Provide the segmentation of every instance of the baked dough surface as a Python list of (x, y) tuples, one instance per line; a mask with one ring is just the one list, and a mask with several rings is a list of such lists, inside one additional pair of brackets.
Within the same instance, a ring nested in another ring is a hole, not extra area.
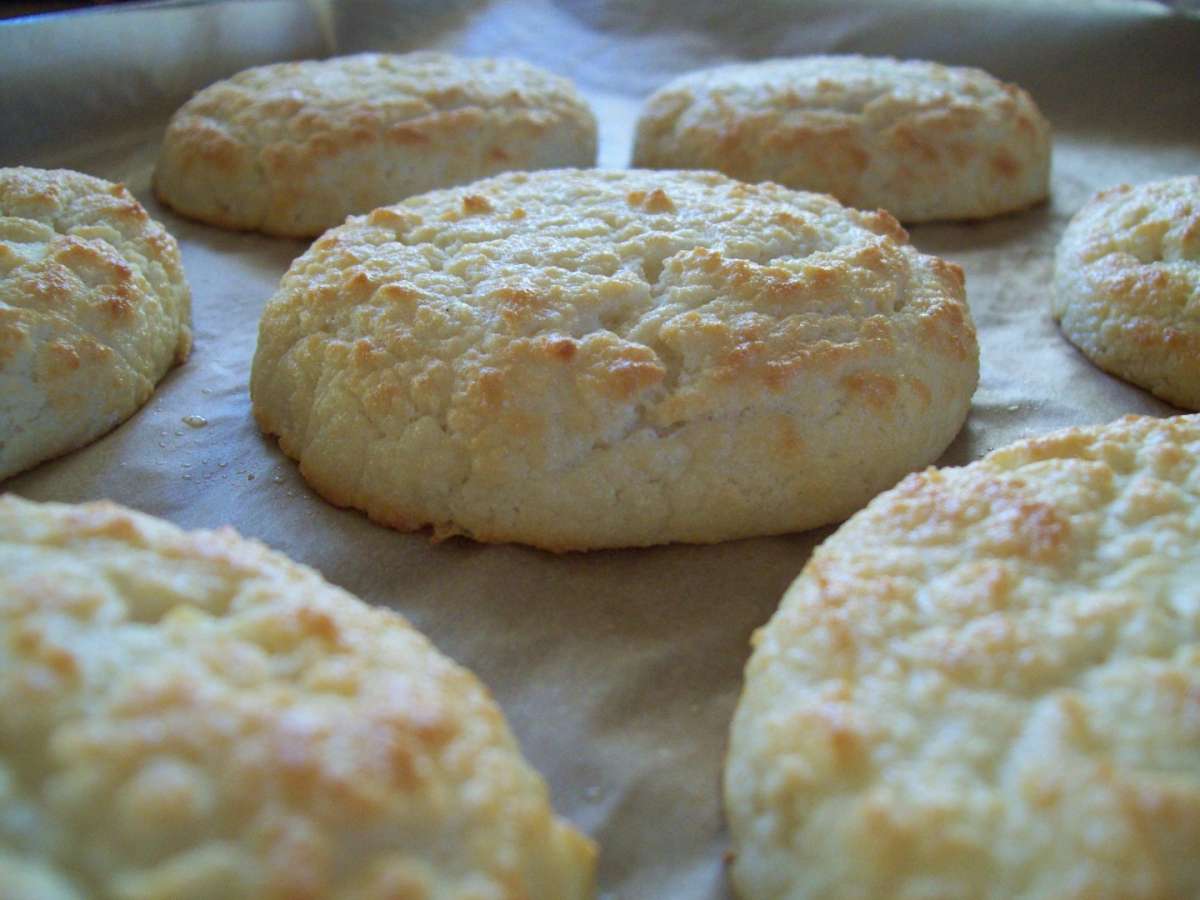
[(1048, 195), (1051, 151), (1049, 125), (1026, 92), (977, 69), (885, 57), (814, 56), (726, 66), (685, 74), (653, 94), (644, 105), (637, 127), (634, 166), (712, 169), (749, 182), (774, 181), (793, 188), (829, 192), (848, 205), (866, 209), (885, 208), (903, 222), (980, 218), (1026, 208)]
[(1064, 233), (1057, 251), (1053, 313), (1066, 337), (1100, 368), (1135, 384), (1174, 405), (1191, 410), (1200, 409), (1200, 176), (1184, 176), (1136, 186), (1121, 185), (1097, 194), (1074, 217)]
[(743, 898), (1165, 898), (1200, 897), (1200, 560), (1200, 417), (1128, 418), (1103, 427), (1071, 429), (999, 449), (973, 465), (914, 474), (870, 504), (819, 547), (768, 625), (759, 630), (732, 728), (725, 778), (726, 809), (734, 846), (733, 880)]
[(961, 427), (978, 377), (977, 347), (960, 268), (916, 251), (890, 215), (850, 211), (828, 197), (739, 183), (711, 172), (559, 171), (509, 175), (412, 199), (330, 230), (293, 264), (263, 314), (251, 383), (255, 415), (322, 496), (404, 531), (432, 525), (437, 536), (463, 534), (485, 541), (518, 541), (556, 550), (710, 541), (804, 529), (843, 518), (907, 473), (936, 459)]
[(475, 677), (442, 656), (396, 613), (363, 604), (316, 573), (228, 530), (192, 533), (107, 503), (73, 506), (33, 503), (10, 496), (0, 499), (0, 895), (22, 897), (163, 900), (205, 897), (253, 900), (552, 900), (591, 897), (594, 848), (550, 810), (545, 784), (523, 759), (494, 701)]
[(72, 171), (19, 167), (0, 169), (0, 479), (89, 443), (118, 425), (144, 404), (168, 369), (186, 359), (191, 349), (190, 298), (177, 243), (123, 186)]
[(597, 125), (590, 108), (569, 81), (519, 60), (463, 58), (432, 52), (404, 54), (366, 54), (252, 68), (201, 90), (174, 115), (167, 129), (155, 175), (157, 197), (181, 213), (214, 225), (284, 236), (311, 237), (355, 214), (436, 188), (460, 184), (503, 171), (595, 164)]

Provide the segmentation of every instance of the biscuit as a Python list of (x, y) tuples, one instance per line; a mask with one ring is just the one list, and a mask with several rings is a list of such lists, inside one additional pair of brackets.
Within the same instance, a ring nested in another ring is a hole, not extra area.
[(567, 171), (513, 174), (412, 199), (332, 229), (294, 263), (264, 311), (250, 384), (256, 417), (322, 496), (404, 531), (431, 525), (437, 538), (460, 533), (484, 541), (517, 541), (553, 550), (713, 541), (809, 528), (844, 517), (908, 472), (937, 458), (962, 425), (977, 380), (978, 354), (960, 268), (914, 250), (892, 217), (848, 210), (827, 196), (742, 184), (713, 172)]
[(793, 188), (829, 192), (845, 203), (860, 208), (884, 207), (903, 222), (980, 218), (1025, 208), (1047, 197), (1050, 166), (1050, 128), (1028, 94), (977, 69), (943, 66), (928, 62), (854, 56), (817, 56), (725, 66), (686, 74), (654, 93), (645, 103), (637, 127), (634, 166), (712, 169), (749, 182), (773, 181)]
[(190, 296), (176, 243), (123, 186), (68, 170), (22, 168), (0, 168), (0, 479), (86, 444), (114, 428), (144, 404), (168, 369), (186, 359), (191, 348)]
[(1200, 561), (1200, 417), (1127, 418), (1106, 426), (1071, 429), (1006, 447), (965, 468), (928, 469), (879, 497), (819, 547), (768, 625), (758, 632), (733, 726), (725, 776), (726, 809), (733, 842), (732, 880), (743, 898), (1177, 898), (1200, 896)]
[(1200, 176), (1184, 176), (1133, 187), (1125, 184), (1095, 195), (1072, 220), (1061, 238), (1056, 257), (1053, 313), (1065, 336), (1100, 368), (1135, 384), (1184, 409), (1200, 410)]
[(368, 54), (252, 68), (200, 91), (174, 115), (167, 129), (155, 175), (157, 197), (181, 213), (214, 225), (284, 236), (313, 237), (347, 217), (416, 194), (505, 171), (595, 165), (597, 134), (595, 116), (569, 81), (517, 60), (461, 58), (423, 51), (406, 55)]
[(549, 809), (546, 785), (523, 759), (497, 705), (475, 677), (442, 656), (395, 612), (367, 606), (305, 567), (227, 530), (191, 533), (108, 503), (73, 506), (32, 503), (9, 496), (0, 500), (0, 790), (0, 885), (30, 884), (35, 896), (111, 898), (343, 898), (582, 898), (591, 895), (594, 848)]

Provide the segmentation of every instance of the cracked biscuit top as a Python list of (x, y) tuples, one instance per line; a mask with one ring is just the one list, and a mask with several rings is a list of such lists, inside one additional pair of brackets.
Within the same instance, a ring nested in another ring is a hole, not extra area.
[(1070, 429), (1001, 448), (973, 465), (914, 474), (870, 504), (818, 548), (771, 620), (757, 635), (732, 729), (724, 783), (734, 856), (732, 879), (744, 899), (864, 897), (1059, 900), (1063, 898), (1185, 898), (1200, 894), (1200, 416), (1164, 419), (1129, 417), (1106, 426)]
[(595, 848), (551, 811), (544, 782), (522, 758), (496, 704), (475, 676), (443, 657), (396, 613), (367, 605), (325, 582), (317, 573), (228, 530), (187, 533), (156, 519), (106, 503), (73, 506), (33, 503), (11, 496), (0, 498), (0, 895), (13, 900), (398, 900), (590, 898)]
[(569, 81), (518, 60), (460, 58), (436, 52), (403, 54), (366, 54), (252, 68), (200, 91), (175, 114), (168, 126), (155, 175), (155, 191), (161, 200), (183, 214), (214, 225), (284, 236), (314, 236), (355, 214), (432, 189), (451, 186), (505, 171), (595, 164), (597, 123), (588, 106)]
[(0, 169), (0, 479), (82, 446), (112, 429), (145, 403), (168, 368), (186, 359), (191, 348), (190, 295), (176, 242), (123, 186), (72, 171), (19, 167)]
[(1050, 169), (1050, 127), (1027, 93), (978, 69), (944, 66), (924, 61), (862, 56), (816, 56), (724, 66), (686, 74), (663, 87), (647, 100), (638, 122), (634, 166), (712, 169), (746, 181), (774, 181), (793, 188), (830, 192), (846, 204), (865, 209), (885, 208), (903, 222), (986, 217), (1027, 207), (1047, 197)]
[(1099, 367), (1146, 389), (1167, 402), (1189, 410), (1200, 410), (1200, 176), (1183, 176), (1136, 186), (1122, 185), (1098, 193), (1074, 216), (1064, 233), (1057, 250), (1053, 312), (1067, 338)]
[(316, 489), (335, 504), (358, 507), (378, 521), (404, 530), (432, 526), (436, 536), (463, 534), (485, 541), (517, 541), (557, 550), (718, 540), (809, 528), (844, 517), (911, 470), (937, 459), (964, 421), (977, 377), (977, 345), (958, 267), (915, 251), (890, 215), (848, 210), (829, 197), (734, 181), (715, 173), (565, 170), (503, 176), (376, 210), (326, 234), (292, 265), (262, 317), (251, 385), (255, 414)]

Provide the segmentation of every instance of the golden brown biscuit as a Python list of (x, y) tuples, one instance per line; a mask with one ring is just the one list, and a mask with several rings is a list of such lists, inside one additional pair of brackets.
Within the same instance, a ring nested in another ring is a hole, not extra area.
[(917, 252), (891, 216), (850, 211), (826, 196), (738, 183), (714, 173), (565, 170), (505, 176), (412, 199), (332, 229), (293, 264), (263, 315), (250, 385), (257, 418), (323, 496), (403, 530), (432, 525), (437, 536), (464, 534), (484, 541), (518, 541), (556, 550), (711, 541), (809, 528), (844, 517), (908, 472), (937, 458), (964, 421), (977, 378), (977, 347), (958, 267)]
[(877, 498), (822, 545), (784, 597), (778, 613), (758, 634), (732, 729), (724, 789), (734, 851), (733, 880), (743, 898), (1162, 898), (1200, 897), (1200, 538), (1200, 417), (1128, 418), (1107, 426), (1071, 429), (1006, 447), (965, 468), (927, 470)]
[(597, 124), (588, 106), (569, 81), (517, 60), (460, 58), (438, 53), (368, 54), (252, 68), (202, 90), (177, 112), (168, 126), (155, 175), (157, 197), (185, 215), (219, 226), (286, 236), (315, 236), (346, 218), (411, 195), (509, 170), (595, 165)]
[(84, 445), (112, 429), (144, 404), (168, 369), (187, 358), (191, 347), (190, 296), (176, 243), (123, 186), (68, 170), (21, 168), (0, 169), (0, 479)]
[(865, 209), (884, 207), (903, 222), (986, 217), (1027, 207), (1047, 197), (1050, 166), (1050, 128), (1028, 94), (1013, 85), (1002, 83), (981, 70), (880, 57), (816, 56), (718, 67), (686, 74), (657, 91), (645, 104), (637, 126), (634, 166), (713, 169), (746, 181), (774, 181), (793, 188), (830, 192), (846, 204)]
[(327, 898), (331, 900), (491, 898), (505, 900), (555, 900), (590, 897), (594, 852), (590, 843), (553, 815), (542, 779), (524, 762), (496, 704), (474, 676), (449, 661), (394, 612), (367, 606), (306, 568), (230, 531), (186, 533), (162, 521), (109, 504), (41, 505), (10, 497), (0, 499), (0, 888), (19, 879), (54, 896), (120, 900)]
[(1146, 389), (1165, 400), (1185, 409), (1200, 409), (1200, 176), (1184, 176), (1137, 186), (1122, 185), (1097, 194), (1078, 212), (1066, 229), (1057, 251), (1053, 313), (1066, 337), (1099, 367)]

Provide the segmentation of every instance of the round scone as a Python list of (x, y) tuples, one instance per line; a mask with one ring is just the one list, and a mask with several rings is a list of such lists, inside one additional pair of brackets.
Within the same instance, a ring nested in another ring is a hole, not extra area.
[(0, 887), (29, 883), (32, 896), (133, 900), (176, 898), (494, 900), (553, 900), (591, 896), (594, 847), (551, 812), (544, 782), (524, 761), (494, 701), (475, 677), (442, 656), (396, 613), (365, 605), (308, 569), (228, 530), (190, 533), (108, 503), (73, 506), (31, 503), (10, 496), (0, 500)]
[(1104, 427), (1078, 428), (1014, 444), (962, 469), (926, 470), (879, 497), (819, 547), (768, 625), (758, 632), (732, 729), (725, 779), (726, 808), (734, 846), (733, 882), (744, 898), (1046, 898), (1190, 898), (1200, 896), (1200, 549), (1200, 418), (1128, 418)]
[(148, 399), (158, 381), (175, 364), (187, 359), (191, 346), (190, 293), (184, 277), (177, 243), (123, 186), (72, 171), (0, 168), (0, 479), (88, 443), (124, 421)]
[(200, 91), (172, 117), (166, 132), (154, 179), (157, 196), (177, 211), (210, 224), (284, 236), (313, 237), (348, 217), (432, 189), (461, 184), (498, 172), (596, 164), (597, 128), (593, 113), (570, 81), (520, 61), (507, 59), (471, 59), (430, 52), (406, 54), (368, 54), (252, 68)]
[(986, 217), (1027, 207), (1047, 197), (1050, 167), (1050, 128), (1030, 97), (1021, 88), (1001, 82), (982, 70), (879, 57), (815, 56), (726, 66), (689, 73), (667, 84), (646, 101), (637, 126), (634, 166), (712, 169), (749, 182), (773, 181), (789, 187), (829, 192), (851, 206), (871, 209), (882, 206), (904, 222)]
[(1184, 176), (1133, 187), (1125, 184), (1102, 192), (1090, 200), (1070, 222), (1057, 249), (1053, 313), (1066, 337), (1100, 368), (1144, 388), (1167, 402), (1190, 410), (1200, 409), (1200, 176)]
[(251, 382), (255, 414), (315, 488), (333, 503), (361, 508), (377, 521), (406, 530), (432, 525), (436, 536), (462, 534), (486, 541), (516, 541), (556, 550), (710, 541), (804, 529), (844, 517), (908, 472), (937, 458), (966, 417), (978, 374), (977, 347), (959, 268), (915, 251), (892, 217), (848, 210), (829, 197), (736, 182), (715, 173), (563, 171), (507, 175), (374, 211), (326, 234), (293, 264), (263, 314)]

